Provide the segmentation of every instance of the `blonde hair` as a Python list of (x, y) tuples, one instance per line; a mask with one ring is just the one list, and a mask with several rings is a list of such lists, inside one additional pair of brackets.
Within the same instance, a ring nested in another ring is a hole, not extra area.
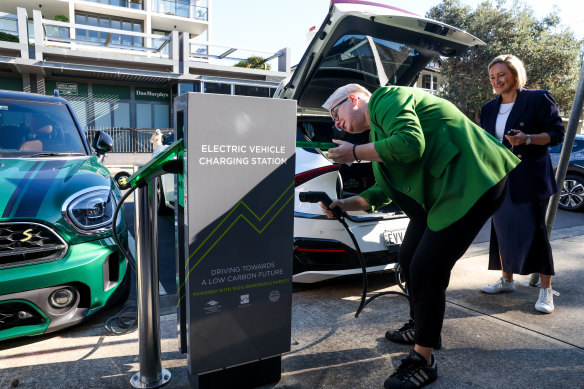
[(343, 99), (346, 99), (351, 94), (357, 95), (368, 103), (371, 93), (367, 89), (362, 86), (358, 84), (347, 84), (336, 89), (325, 102), (322, 107), (328, 110), (330, 110), (335, 104)]
[[(526, 84), (527, 78), (525, 69), (524, 65), (520, 59), (515, 56), (511, 54), (504, 54), (498, 56), (491, 61), (488, 66), (488, 71), (490, 71), (491, 67), (499, 63), (508, 65), (507, 66), (515, 77), (516, 83), (515, 88), (518, 89), (522, 87)], [(495, 89), (493, 87), (493, 92), (496, 93)]]

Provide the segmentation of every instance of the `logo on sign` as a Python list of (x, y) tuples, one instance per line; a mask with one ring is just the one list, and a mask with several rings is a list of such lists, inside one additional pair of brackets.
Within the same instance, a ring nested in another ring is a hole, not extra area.
[(276, 290), (272, 290), (269, 295), (269, 299), (271, 302), (275, 302), (279, 300), (280, 298), (280, 292)]
[(250, 300), (249, 299), (249, 294), (244, 294), (246, 295), (241, 295), (240, 298), (240, 304), (249, 304)]
[(212, 300), (208, 302), (207, 302), (204, 309), (205, 313), (212, 313), (219, 312), (223, 309), (222, 308), (219, 302)]

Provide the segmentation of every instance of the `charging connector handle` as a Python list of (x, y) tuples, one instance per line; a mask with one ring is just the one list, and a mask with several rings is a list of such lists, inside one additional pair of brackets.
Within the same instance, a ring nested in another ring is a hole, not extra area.
[(304, 202), (314, 203), (321, 202), (328, 208), (333, 212), (333, 216), (338, 219), (344, 216), (344, 213), (340, 207), (329, 208), (332, 201), (326, 192), (318, 191), (311, 191), (307, 192), (299, 192), (299, 201)]
[(307, 192), (299, 192), (299, 200), (302, 202), (316, 203), (320, 201), (332, 211), (334, 216), (343, 226), (347, 232), (353, 243), (361, 266), (362, 271), (363, 289), (360, 304), (354, 316), (357, 318), (366, 305), (374, 299), (380, 296), (388, 294), (397, 294), (407, 297), (408, 295), (402, 292), (388, 291), (378, 293), (367, 299), (367, 291), (368, 287), (367, 276), (367, 271), (364, 257), (358, 244), (357, 240), (344, 219), (346, 213), (339, 207), (329, 208), (332, 201), (326, 192), (318, 191), (311, 191)]

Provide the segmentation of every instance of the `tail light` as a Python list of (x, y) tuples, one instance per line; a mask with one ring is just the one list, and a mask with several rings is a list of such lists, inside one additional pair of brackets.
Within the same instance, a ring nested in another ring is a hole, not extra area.
[(340, 169), (340, 165), (336, 164), (335, 165), (331, 165), (307, 171), (296, 175), (295, 178), (295, 186), (298, 186), (321, 175), (331, 172), (337, 171)]

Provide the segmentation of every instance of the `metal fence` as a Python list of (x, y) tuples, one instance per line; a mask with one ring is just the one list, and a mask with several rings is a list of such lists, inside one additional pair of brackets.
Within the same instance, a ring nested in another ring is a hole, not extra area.
[[(93, 127), (84, 129), (85, 133), (90, 144), (92, 144), (94, 138), (97, 131), (103, 131), (112, 137), (114, 145), (112, 152), (115, 153), (151, 153), (153, 150), (152, 144), (150, 140), (156, 129), (140, 128), (98, 128)], [(161, 128), (163, 135), (163, 143), (168, 144), (172, 142), (174, 137), (173, 129), (169, 128)]]

